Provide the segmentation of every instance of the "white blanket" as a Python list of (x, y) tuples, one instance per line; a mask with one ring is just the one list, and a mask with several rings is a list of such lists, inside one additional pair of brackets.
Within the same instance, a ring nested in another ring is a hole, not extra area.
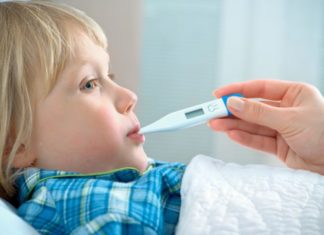
[(3, 199), (0, 198), (0, 234), (19, 235), (39, 235), (39, 233), (22, 219), (16, 214), (16, 209)]
[(190, 162), (184, 176), (181, 190), (182, 198), (182, 204), (177, 232), (178, 235), (194, 235), (225, 234), (229, 235), (242, 234), (286, 234), (324, 234), (324, 176), (306, 171), (289, 169), (284, 167), (275, 167), (260, 165), (248, 165), (244, 166), (232, 163), (226, 163), (209, 157), (198, 155)]

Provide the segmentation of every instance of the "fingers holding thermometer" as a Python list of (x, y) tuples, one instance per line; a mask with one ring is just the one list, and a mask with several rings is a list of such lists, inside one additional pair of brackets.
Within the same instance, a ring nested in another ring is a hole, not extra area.
[[(245, 146), (264, 151), (274, 154), (276, 154), (276, 138), (277, 132), (273, 129), (261, 124), (257, 124), (252, 121), (250, 123), (251, 117), (244, 118), (246, 119), (230, 118), (214, 119), (209, 122), (209, 126), (216, 131), (220, 131), (225, 132), (230, 138), (236, 142)], [(258, 106), (261, 105), (267, 105), (270, 107), (279, 107), (280, 103), (276, 101), (272, 101), (258, 98), (252, 98), (250, 99), (246, 98), (230, 97), (227, 102), (227, 107), (234, 116), (238, 117), (242, 116), (243, 108), (247, 113), (246, 108), (254, 110), (250, 112), (254, 112), (256, 113), (260, 112)], [(247, 105), (248, 101), (250, 107), (246, 107)], [(251, 108), (251, 103), (256, 106), (252, 107)], [(255, 116), (251, 118), (255, 118)], [(269, 122), (271, 121), (269, 118)]]
[[(324, 174), (324, 160), (323, 156), (324, 150), (324, 97), (318, 89), (311, 85), (306, 83), (275, 80), (257, 80), (232, 84), (221, 88), (215, 91), (215, 95), (218, 97), (234, 92), (240, 92), (245, 98), (240, 99), (236, 97), (228, 99), (227, 107), (237, 119), (232, 119), (226, 118), (222, 120), (213, 120), (208, 123), (212, 129), (226, 132), (230, 138), (239, 143), (246, 146), (275, 154), (275, 155), (289, 166), (295, 168), (306, 169)], [(259, 97), (276, 102), (260, 102), (250, 99), (253, 97)]]
[[(237, 117), (245, 121), (268, 127), (276, 130), (281, 133), (286, 129), (288, 122), (292, 120), (292, 115), (287, 115), (287, 113), (294, 113), (294, 107), (298, 107), (299, 111), (302, 103), (306, 103), (308, 95), (306, 94), (314, 93), (309, 85), (302, 83), (278, 80), (253, 80), (251, 81), (234, 83), (216, 90), (214, 93), (216, 97), (220, 97), (230, 93), (238, 92), (247, 98), (243, 99), (239, 99), (235, 97), (229, 99), (227, 105), (230, 111)], [(258, 100), (250, 99), (255, 97), (260, 98), (262, 102), (257, 102)], [(211, 122), (211, 126), (216, 125), (215, 123)]]
[(280, 107), (286, 104), (282, 103), (282, 99), (289, 88), (290, 84), (289, 82), (285, 82), (272, 80), (261, 80), (259, 81), (252, 81), (232, 84), (221, 88), (215, 91), (215, 95), (218, 97), (231, 93), (237, 92), (242, 94), (245, 98), (232, 97), (228, 99), (227, 106), (231, 113), (239, 119), (228, 118), (215, 120), (215, 119), (210, 121), (208, 126), (217, 131), (224, 131), (233, 140), (243, 145), (256, 149), (274, 154), (277, 154), (277, 138), (278, 130), (284, 129), (284, 124), (283, 120), (278, 118), (280, 115), (281, 111)]

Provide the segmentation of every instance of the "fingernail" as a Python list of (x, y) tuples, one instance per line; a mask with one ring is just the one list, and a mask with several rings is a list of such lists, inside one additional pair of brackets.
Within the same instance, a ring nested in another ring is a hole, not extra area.
[(244, 106), (244, 100), (243, 100), (240, 98), (234, 97), (230, 97), (228, 100), (227, 105), (239, 112), (241, 112), (243, 110)]

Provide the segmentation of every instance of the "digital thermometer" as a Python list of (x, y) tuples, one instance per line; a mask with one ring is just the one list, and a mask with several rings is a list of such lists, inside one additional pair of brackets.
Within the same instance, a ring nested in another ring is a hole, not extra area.
[(163, 117), (155, 122), (140, 129), (139, 134), (144, 134), (156, 132), (160, 132), (171, 131), (180, 129), (189, 128), (206, 122), (211, 119), (225, 117), (231, 115), (231, 114), (227, 107), (227, 98), (234, 96), (239, 97), (243, 96), (239, 94), (230, 94), (232, 95), (225, 96), (219, 99), (215, 99), (215, 100), (197, 105), (174, 112), (171, 113)]

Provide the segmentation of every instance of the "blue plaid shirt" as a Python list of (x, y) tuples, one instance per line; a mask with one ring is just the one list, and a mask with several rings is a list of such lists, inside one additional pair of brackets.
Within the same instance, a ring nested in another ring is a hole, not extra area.
[(17, 213), (42, 234), (107, 234), (111, 235), (118, 234), (174, 234), (178, 220), (181, 202), (180, 194), (181, 180), (186, 166), (179, 163), (166, 163), (157, 161), (152, 163), (146, 172), (142, 174), (134, 168), (125, 168), (103, 173), (89, 174), (29, 168), (17, 180), (17, 186), (19, 193), (20, 206)]

